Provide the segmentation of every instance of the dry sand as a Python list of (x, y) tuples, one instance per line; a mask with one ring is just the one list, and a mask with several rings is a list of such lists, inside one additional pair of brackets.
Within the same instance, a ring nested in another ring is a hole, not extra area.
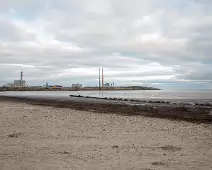
[(72, 109), (43, 106), (30, 105), (23, 103), (0, 101), (0, 169), (4, 170), (41, 169), (47, 169), (51, 170), (62, 169), (85, 169), (98, 170), (119, 169), (123, 170), (128, 169), (153, 170), (167, 170), (177, 169), (182, 170), (208, 170), (212, 169), (212, 124), (196, 124), (183, 121), (177, 121), (137, 116), (124, 116), (113, 114), (94, 113), (90, 111), (77, 111)]

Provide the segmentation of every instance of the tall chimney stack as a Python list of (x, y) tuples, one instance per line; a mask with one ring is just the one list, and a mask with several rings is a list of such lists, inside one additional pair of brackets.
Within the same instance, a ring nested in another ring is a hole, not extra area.
[(104, 79), (103, 68), (102, 69), (102, 89), (104, 86)]
[(101, 71), (99, 66), (99, 89), (101, 89), (101, 72), (100, 74)]
[(23, 78), (23, 71), (21, 71), (21, 75), (20, 79), (22, 82)]
[(23, 71), (21, 71), (20, 80), (20, 85), (22, 88), (23, 84)]

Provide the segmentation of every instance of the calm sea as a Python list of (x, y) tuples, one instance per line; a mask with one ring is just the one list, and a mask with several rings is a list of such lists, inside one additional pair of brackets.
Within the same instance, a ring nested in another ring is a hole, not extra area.
[(142, 90), (138, 90), (133, 91), (33, 91), (13, 92), (1, 92), (0, 95), (15, 96), (39, 96), (52, 97), (50, 96), (59, 97), (69, 97), (69, 95), (80, 95), (84, 96), (101, 97), (114, 97), (118, 98), (139, 99), (170, 99), (174, 100), (179, 99), (187, 99), (207, 100), (211, 100), (212, 98), (212, 90), (174, 90), (176, 91), (170, 90)]

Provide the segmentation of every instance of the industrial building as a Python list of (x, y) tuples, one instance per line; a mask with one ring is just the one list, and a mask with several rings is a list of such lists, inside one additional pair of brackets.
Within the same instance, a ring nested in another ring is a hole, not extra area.
[(4, 86), (7, 87), (14, 87), (14, 83), (8, 83)]
[(62, 89), (63, 87), (64, 86), (58, 85), (49, 85), (47, 81), (45, 87), (47, 89)]
[(78, 84), (72, 84), (71, 88), (76, 89), (76, 88), (79, 89), (83, 88), (82, 84), (76, 83)]
[(14, 80), (14, 86), (17, 87), (25, 87), (26, 86), (26, 82), (27, 81), (23, 80), (23, 73), (21, 70), (20, 79), (21, 80)]
[(26, 87), (26, 82), (27, 81), (23, 80), (23, 72), (21, 72), (20, 76), (20, 80), (14, 80), (14, 83), (9, 83), (5, 86), (10, 87)]
[(103, 83), (103, 87), (111, 87), (113, 86), (109, 86), (111, 85), (109, 83), (105, 83), (104, 85)]
[(17, 87), (25, 87), (26, 85), (26, 81), (24, 80), (14, 80), (14, 86)]
[[(112, 87), (110, 88), (114, 87), (114, 82), (110, 83), (112, 84), (108, 83), (104, 83), (104, 71), (103, 67), (102, 70), (99, 66), (99, 89), (107, 88)], [(102, 81), (101, 79), (102, 77)]]

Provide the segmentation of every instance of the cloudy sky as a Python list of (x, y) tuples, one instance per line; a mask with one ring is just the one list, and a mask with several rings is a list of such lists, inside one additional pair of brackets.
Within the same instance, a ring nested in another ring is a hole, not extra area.
[(24, 77), (27, 81), (28, 85), (44, 85), (46, 81), (50, 84), (60, 84), (66, 86), (79, 82), (85, 85), (98, 85), (98, 66), (104, 67), (105, 73), (105, 81), (110, 82), (114, 82), (118, 85), (145, 85), (163, 88), (212, 88), (212, 0), (114, 0), (0, 0), (0, 63), (1, 75), (0, 85), (11, 82), (15, 79), (19, 79), (20, 71), (24, 71)]

